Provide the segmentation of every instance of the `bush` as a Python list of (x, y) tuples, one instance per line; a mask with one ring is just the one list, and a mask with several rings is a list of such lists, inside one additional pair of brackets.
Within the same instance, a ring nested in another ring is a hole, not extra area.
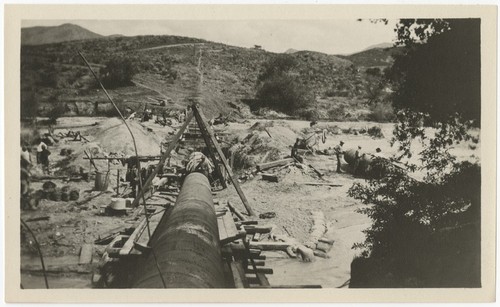
[(319, 111), (316, 109), (308, 109), (300, 112), (299, 115), (300, 117), (309, 121), (315, 121), (319, 120), (321, 116), (320, 115)]
[(336, 106), (335, 106), (329, 110), (328, 111), (328, 116), (330, 120), (339, 121), (345, 119), (346, 115), (346, 106), (344, 105), (338, 105)]
[(391, 122), (395, 119), (394, 110), (390, 102), (384, 101), (380, 102), (378, 102), (374, 104), (370, 105), (370, 110), (371, 112), (368, 117), (368, 120), (376, 122)]
[(384, 134), (382, 132), (380, 127), (378, 126), (373, 126), (367, 130), (368, 135), (375, 138), (383, 138), (384, 136)]
[(311, 89), (304, 85), (297, 70), (297, 61), (289, 55), (279, 55), (272, 58), (264, 64), (257, 80), (257, 92), (256, 97), (259, 102), (259, 107), (268, 107), (285, 113), (291, 115), (299, 114), (301, 109), (305, 109), (315, 101), (315, 96)]
[(312, 104), (315, 100), (313, 93), (305, 86), (294, 77), (287, 75), (276, 75), (266, 80), (257, 92), (257, 98), (259, 101), (260, 106), (272, 108), (272, 109), (283, 112), (290, 115), (298, 114), (299, 110), (307, 107)]
[(133, 77), (137, 72), (137, 67), (135, 63), (131, 60), (127, 58), (113, 58), (106, 63), (106, 67), (100, 71), (101, 77), (103, 83), (106, 87), (113, 88), (130, 85)]

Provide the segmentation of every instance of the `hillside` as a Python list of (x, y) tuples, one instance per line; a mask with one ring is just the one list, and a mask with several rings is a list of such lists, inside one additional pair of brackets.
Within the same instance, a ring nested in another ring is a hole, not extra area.
[(21, 45), (38, 45), (62, 42), (78, 40), (95, 39), (103, 36), (76, 25), (67, 23), (59, 26), (37, 27), (21, 28)]
[(369, 68), (370, 67), (376, 67), (383, 68), (387, 67), (391, 65), (393, 61), (392, 55), (402, 51), (401, 49), (396, 47), (384, 48), (379, 47), (375, 47), (370, 49), (366, 50), (360, 52), (345, 56), (346, 55), (339, 55), (338, 57), (351, 61), (355, 65), (359, 67)]
[[(134, 37), (106, 37), (41, 45), (23, 45), (21, 49), (21, 71), (22, 105), (25, 111), (37, 108), (40, 115), (48, 116), (55, 109), (66, 115), (107, 115), (112, 113), (111, 106), (104, 95), (98, 91), (89, 71), (77, 53), (81, 51), (99, 74), (110, 59), (127, 59), (135, 64), (137, 71), (130, 85), (109, 90), (123, 109), (142, 110), (145, 104), (167, 99), (171, 104), (167, 107), (180, 108), (187, 106), (190, 97), (201, 96), (205, 112), (210, 116), (232, 112), (246, 117), (251, 116), (248, 102), (255, 98), (257, 78), (263, 64), (277, 54), (262, 50), (236, 47), (188, 37), (170, 36), (138, 36)], [(310, 51), (299, 51), (289, 55), (297, 60), (299, 76), (305, 85), (313, 90), (319, 103), (311, 108), (323, 118), (328, 118), (333, 113), (337, 119), (342, 119), (344, 114), (369, 114), (369, 106), (365, 105), (370, 89), (378, 79), (357, 68), (349, 59)], [(200, 70), (202, 74), (203, 84), (199, 88)], [(367, 120), (365, 116), (348, 120)], [(365, 112), (356, 112), (362, 107)]]

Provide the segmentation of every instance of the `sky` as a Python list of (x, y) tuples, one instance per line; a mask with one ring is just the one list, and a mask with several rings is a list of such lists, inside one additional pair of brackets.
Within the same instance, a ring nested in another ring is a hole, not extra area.
[(329, 54), (349, 54), (363, 50), (370, 46), (382, 43), (391, 43), (395, 40), (394, 23), (389, 22), (387, 26), (382, 23), (372, 23), (368, 21), (346, 20), (329, 20), (240, 20), (236, 21), (224, 20), (191, 21), (167, 20), (163, 21), (153, 20), (26, 20), (22, 21), (22, 27), (43, 26), (54, 26), (66, 23), (71, 23), (79, 25), (89, 30), (102, 35), (120, 34), (128, 36), (145, 35), (173, 35), (194, 37), (241, 47), (252, 47), (256, 45), (261, 45), (263, 49), (273, 52), (283, 52), (289, 49), (318, 51)]

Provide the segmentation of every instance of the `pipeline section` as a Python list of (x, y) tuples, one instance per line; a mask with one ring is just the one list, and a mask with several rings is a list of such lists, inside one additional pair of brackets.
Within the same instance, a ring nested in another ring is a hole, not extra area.
[(216, 216), (209, 181), (202, 173), (191, 173), (185, 179), (175, 205), (167, 218), (163, 217), (156, 229), (151, 241), (151, 245), (155, 252), (160, 270), (158, 269), (151, 251), (145, 260), (139, 264), (137, 277), (133, 285), (134, 288), (163, 288), (159, 270), (161, 272), (167, 288), (221, 288), (225, 287), (224, 275), (222, 265), (220, 243)]

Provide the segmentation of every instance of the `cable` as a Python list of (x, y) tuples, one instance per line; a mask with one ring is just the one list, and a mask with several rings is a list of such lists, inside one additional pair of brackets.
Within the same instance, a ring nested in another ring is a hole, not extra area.
[(19, 219), (21, 220), (22, 227), (23, 225), (28, 231), (30, 233), (34, 240), (36, 248), (38, 252), (39, 257), (41, 261), (42, 269), (45, 282), (46, 288), (49, 289), (49, 286), (46, 271), (45, 265), (42, 253), (38, 242), (35, 235), (23, 219)]
[[(82, 53), (78, 52), (80, 56), (84, 61), (93, 75), (96, 80), (115, 109), (118, 113), (121, 119), (127, 128), (131, 136), (133, 143), (136, 159), (136, 166), (138, 171), (138, 175), (140, 191), (143, 200), (144, 212), (149, 237), (151, 240), (151, 233), (148, 215), (147, 212), (147, 207), (145, 199), (144, 192), (142, 191), (143, 187), (142, 181), (142, 177), (140, 173), (140, 164), (138, 152), (136, 142), (134, 135), (126, 121), (121, 112), (115, 103), (112, 99), (103, 85), (99, 79)], [(158, 263), (156, 255), (152, 247), (151, 251), (163, 285), (166, 289), (166, 285)]]

